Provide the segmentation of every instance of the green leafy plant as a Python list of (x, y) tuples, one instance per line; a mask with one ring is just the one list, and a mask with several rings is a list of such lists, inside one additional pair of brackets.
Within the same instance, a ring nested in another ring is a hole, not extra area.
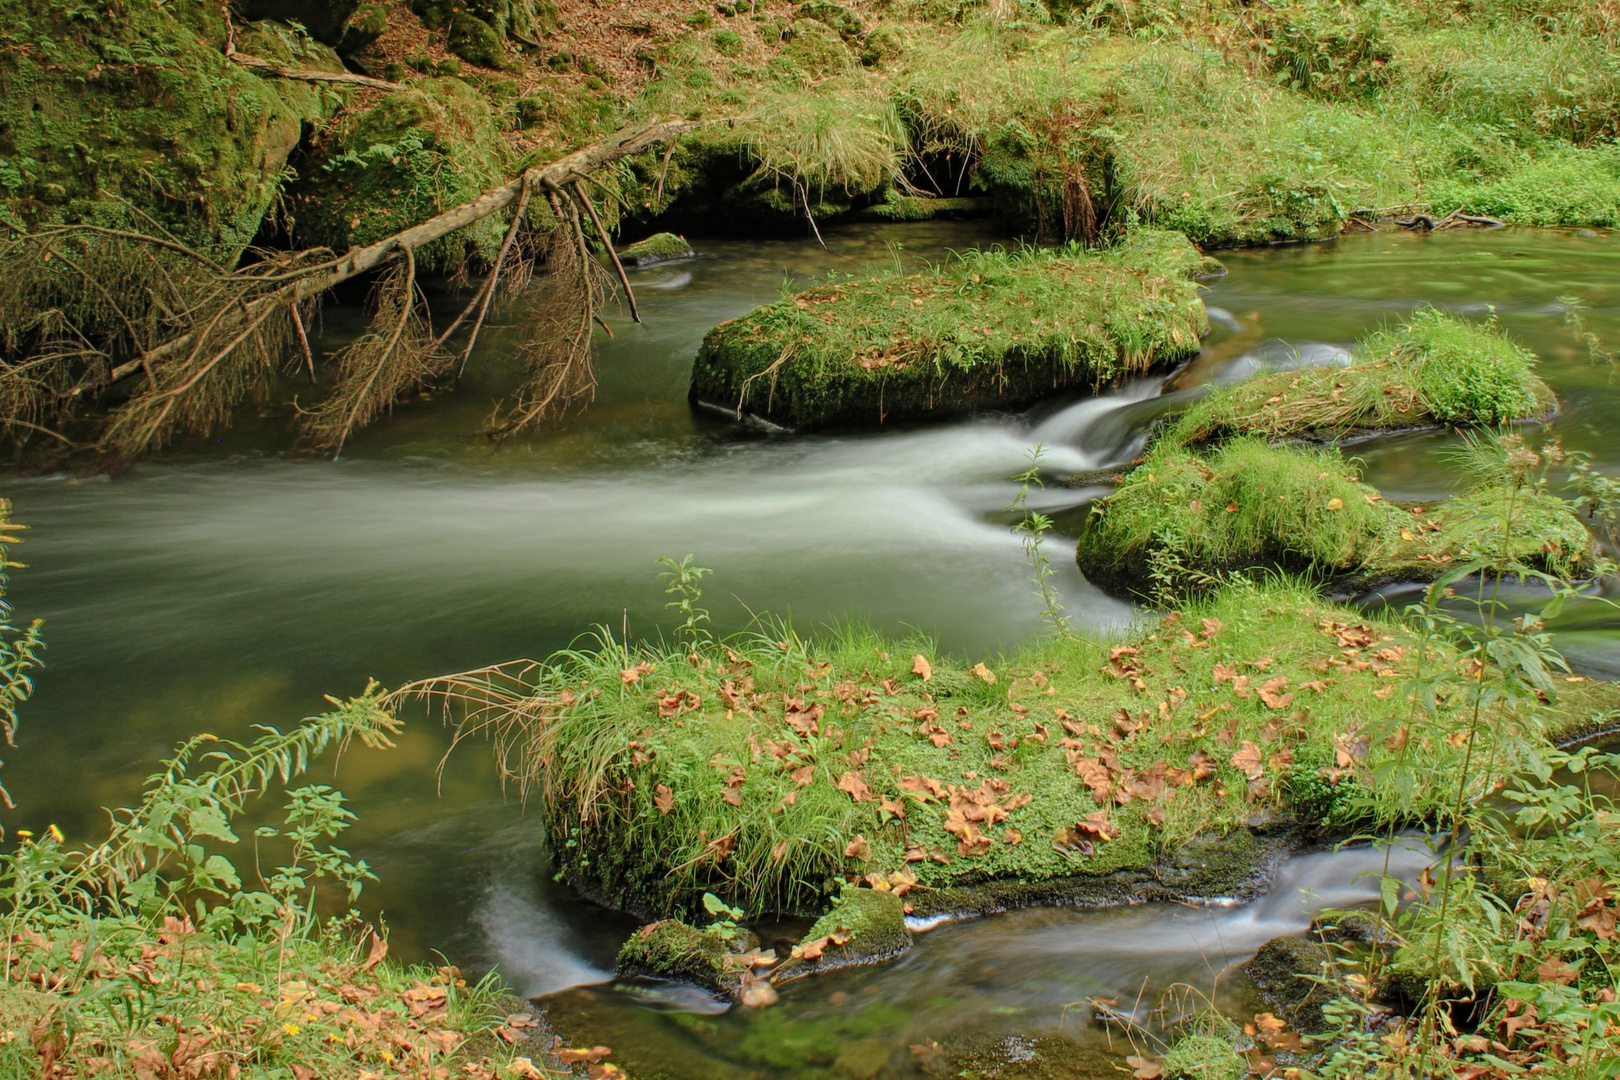
[(701, 581), (713, 571), (694, 564), (695, 556), (690, 553), (678, 562), (668, 556), (661, 557), (657, 564), (668, 568), (657, 575), (666, 582), (666, 594), (672, 598), (665, 606), (680, 615), (684, 619), (676, 631), (681, 639), (694, 647), (712, 640), (712, 635), (706, 625), (710, 619), (709, 611), (698, 606), (702, 597)]
[[(35, 620), (22, 628), (14, 624), (12, 609), (6, 598), (9, 584), (9, 571), (26, 565), (10, 559), (10, 548), (22, 541), (15, 534), (27, 527), (10, 520), (11, 503), (0, 498), (0, 736), (8, 747), (13, 746), (19, 722), (19, 708), (33, 692), (32, 672), (41, 665), (40, 654), (44, 647), (41, 620)], [(0, 784), (0, 799), (9, 809), (14, 806), (9, 793)]]
[(1012, 530), (1019, 535), (1024, 554), (1029, 565), (1042, 619), (1053, 632), (1066, 635), (1072, 631), (1069, 618), (1065, 615), (1056, 590), (1051, 580), (1056, 575), (1043, 548), (1044, 539), (1053, 527), (1053, 521), (1048, 515), (1028, 508), (1028, 497), (1031, 486), (1045, 487), (1039, 472), (1046, 447), (1038, 442), (1028, 452), (1029, 467), (1012, 478), (1019, 486), (1014, 499), (1007, 509), (1018, 516)]

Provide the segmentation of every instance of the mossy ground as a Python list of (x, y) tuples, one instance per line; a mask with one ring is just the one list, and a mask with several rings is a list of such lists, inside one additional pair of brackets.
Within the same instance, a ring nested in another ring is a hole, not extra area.
[[(280, 187), (289, 155), (301, 140), (304, 126), (331, 116), (342, 96), (301, 82), (265, 80), (229, 62), (222, 51), (227, 29), (217, 5), (130, 5), (87, 20), (88, 7), (63, 0), (4, 4), (0, 38), (0, 219), (20, 224), (86, 221), (118, 227), (151, 229), (127, 204), (134, 203), (174, 235), (229, 261), (253, 238)], [(332, 51), (270, 23), (242, 29), (238, 45), (277, 62), (342, 70)]]
[[(721, 646), (631, 652), (612, 644), (559, 656), (536, 688), (555, 704), (525, 748), (530, 764), (544, 764), (546, 813), (560, 869), (591, 896), (649, 916), (691, 909), (707, 890), (750, 912), (820, 912), (843, 884), (865, 885), (914, 902), (952, 886), (1099, 876), (1149, 866), (1198, 839), (1243, 830), (1254, 815), (1342, 821), (1394, 812), (1395, 801), (1377, 802), (1385, 747), (1358, 735), (1406, 711), (1403, 687), (1419, 662), (1417, 647), (1402, 628), (1323, 601), (1306, 587), (1282, 585), (1227, 588), (1118, 643), (1070, 637), (1039, 642), (1016, 656), (973, 665), (943, 657), (925, 640), (893, 640), (855, 629), (807, 642), (789, 631)], [(1428, 766), (1398, 813), (1433, 817), (1454, 787), (1461, 752), (1440, 740), (1423, 747)], [(1423, 662), (1448, 664), (1443, 650)]]
[[(1335, 448), (1313, 449), (1274, 446), (1257, 437), (1245, 437), (1202, 453), (1165, 441), (1155, 446), (1110, 497), (1097, 505), (1076, 547), (1079, 568), (1094, 585), (1124, 595), (1148, 591), (1158, 582), (1174, 590), (1196, 589), (1211, 577), (1230, 572), (1267, 572), (1273, 567), (1310, 575), (1337, 591), (1356, 592), (1390, 582), (1432, 580), (1460, 562), (1478, 558), (1487, 567), (1508, 567), (1519, 561), (1568, 577), (1578, 577), (1595, 566), (1596, 550), (1590, 535), (1566, 503), (1532, 486), (1487, 482), (1437, 504), (1405, 505), (1386, 501)], [(1511, 511), (1515, 523), (1504, 539), (1504, 521)]]
[(1376, 332), (1358, 344), (1355, 362), (1348, 366), (1276, 372), (1218, 388), (1183, 412), (1160, 437), (1167, 443), (1189, 447), (1249, 434), (1275, 440), (1327, 441), (1417, 427), (1447, 425), (1494, 426), (1545, 415), (1557, 407), (1553, 392), (1533, 371), (1537, 359), (1492, 325), (1473, 323), (1430, 309), (1419, 309), (1404, 323)]
[(1101, 385), (1194, 354), (1209, 324), (1190, 276), (1203, 265), (1200, 255), (1179, 235), (1145, 232), (1119, 248), (1099, 253), (1074, 247), (1052, 250), (993, 251), (962, 254), (921, 273), (880, 272), (827, 283), (722, 324), (709, 334), (694, 365), (693, 394), (701, 400), (803, 428), (949, 416), (982, 407), (1015, 406), (1066, 389)]

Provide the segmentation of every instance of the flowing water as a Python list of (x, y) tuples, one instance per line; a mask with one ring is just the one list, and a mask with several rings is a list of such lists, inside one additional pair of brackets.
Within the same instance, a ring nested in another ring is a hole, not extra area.
[[(978, 655), (1015, 644), (1039, 627), (1025, 566), (1003, 511), (1030, 444), (1043, 441), (1053, 475), (1091, 471), (1131, 457), (1150, 421), (1206, 383), (1269, 368), (1340, 362), (1356, 336), (1425, 302), (1497, 319), (1543, 357), (1543, 372), (1565, 402), (1554, 431), (1612, 473), (1620, 470), (1620, 385), (1565, 325), (1569, 296), (1580, 298), (1589, 328), (1620, 347), (1620, 238), (1561, 232), (1363, 235), (1319, 245), (1222, 254), (1231, 272), (1206, 293), (1215, 333), (1170, 396), (1146, 379), (1101, 398), (1052, 400), (1025, 414), (872, 434), (801, 437), (753, 431), (690, 410), (684, 397), (691, 358), (707, 329), (815, 275), (925, 257), (996, 238), (979, 224), (931, 224), (828, 231), (828, 251), (806, 242), (700, 244), (704, 258), (634, 272), (646, 325), (610, 317), (615, 337), (599, 343), (597, 403), (561, 428), (495, 451), (474, 434), (513, 379), (510, 335), (491, 331), (461, 387), (413, 402), (353, 441), (337, 464), (286, 455), (291, 404), (275, 403), (213, 443), (186, 445), (113, 481), (12, 477), (5, 489), (30, 531), (13, 597), (20, 614), (46, 617), (50, 660), (5, 773), (19, 808), (2, 816), (8, 830), (57, 823), (72, 835), (91, 836), (105, 806), (127, 805), (158, 757), (196, 730), (243, 737), (254, 723), (286, 724), (323, 706), (320, 696), (520, 656), (545, 656), (597, 623), (638, 637), (668, 626), (654, 560), (690, 552), (715, 571), (705, 595), (720, 630), (740, 629), (760, 610), (790, 614), (801, 628), (848, 616), (888, 629), (922, 628), (955, 653)], [(927, 1065), (939, 1044), (973, 1035), (995, 1068), (1033, 1068), (1055, 1037), (1096, 1049), (1086, 998), (1155, 1003), (1179, 980), (1226, 1003), (1240, 1002), (1244, 982), (1230, 967), (1270, 936), (1303, 929), (1314, 906), (1357, 899), (1369, 853), (1312, 854), (1291, 862), (1269, 898), (1245, 908), (1022, 912), (931, 930), (902, 962), (789, 985), (777, 1009), (718, 1016), (707, 998), (673, 988), (603, 984), (631, 921), (590, 907), (550, 880), (538, 822), (498, 791), (486, 755), (465, 749), (435, 778), (445, 733), (419, 719), (394, 752), (348, 754), (335, 774), (361, 816), (350, 843), (381, 875), (362, 902), (389, 922), (395, 953), (421, 959), (438, 952), (471, 969), (497, 965), (516, 988), (548, 999), (564, 1033), (613, 1045), (638, 1076), (879, 1076)], [(1450, 487), (1449, 435), (1417, 433), (1355, 446), (1369, 479), (1397, 498), (1434, 500)], [(1583, 671), (1620, 676), (1620, 620), (1595, 598), (1565, 610), (1558, 640)], [(1099, 630), (1129, 622), (1132, 609), (1088, 586), (1054, 540), (1061, 598), (1080, 626)], [(1031, 498), (1071, 531), (1100, 489), (1052, 486)], [(326, 316), (328, 344), (354, 332), (357, 313), (340, 307)]]

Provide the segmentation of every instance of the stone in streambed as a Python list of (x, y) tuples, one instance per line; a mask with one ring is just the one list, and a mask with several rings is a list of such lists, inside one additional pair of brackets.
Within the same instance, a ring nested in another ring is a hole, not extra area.
[(863, 888), (846, 888), (830, 910), (813, 925), (790, 958), (776, 969), (772, 980), (777, 982), (845, 967), (882, 962), (909, 951), (914, 941), (906, 927), (903, 901), (892, 893)]
[(1207, 260), (1181, 235), (1141, 229), (1119, 247), (1101, 251), (1073, 246), (1062, 248), (969, 252), (916, 274), (892, 269), (819, 286), (722, 324), (709, 333), (693, 366), (692, 400), (738, 415), (748, 413), (799, 430), (950, 418), (982, 409), (1017, 408), (1068, 389), (1092, 389), (1196, 355), (1209, 323), (1192, 276), (1208, 271)]
[[(1309, 1034), (1327, 1030), (1333, 1026), (1322, 1013), (1323, 1005), (1344, 993), (1337, 985), (1333, 949), (1319, 942), (1291, 936), (1277, 938), (1268, 942), (1242, 968), (1254, 981), (1261, 995), (1276, 1016), (1298, 1031)], [(1317, 981), (1325, 977), (1329, 982)]]
[(642, 927), (622, 946), (616, 962), (617, 973), (623, 976), (643, 976), (690, 982), (727, 999), (737, 997), (747, 965), (733, 944), (716, 934), (693, 927), (677, 919), (666, 919)]
[(694, 257), (695, 253), (691, 245), (684, 238), (671, 233), (665, 232), (656, 234), (619, 250), (621, 261), (625, 264), (639, 267)]

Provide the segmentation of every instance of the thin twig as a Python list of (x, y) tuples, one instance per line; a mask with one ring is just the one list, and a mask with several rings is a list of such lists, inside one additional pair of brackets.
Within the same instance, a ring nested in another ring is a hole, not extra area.
[(626, 295), (634, 323), (641, 323), (635, 296), (622, 263), (592, 203), (584, 191), (583, 185), (576, 181), (573, 187), (576, 198), (582, 203), (589, 215), (610, 257)]
[(462, 355), (456, 378), (459, 382), (469, 360), (495, 294), (504, 264), (524, 222), (528, 203), (532, 194), (532, 189), (525, 186), (516, 205), (512, 221), (489, 276), (484, 284), (482, 299)]
[(310, 383), (315, 384), (317, 380), (315, 371), (314, 360), (310, 344), (298, 306), (294, 304), (290, 309), (295, 332), (301, 347)]

